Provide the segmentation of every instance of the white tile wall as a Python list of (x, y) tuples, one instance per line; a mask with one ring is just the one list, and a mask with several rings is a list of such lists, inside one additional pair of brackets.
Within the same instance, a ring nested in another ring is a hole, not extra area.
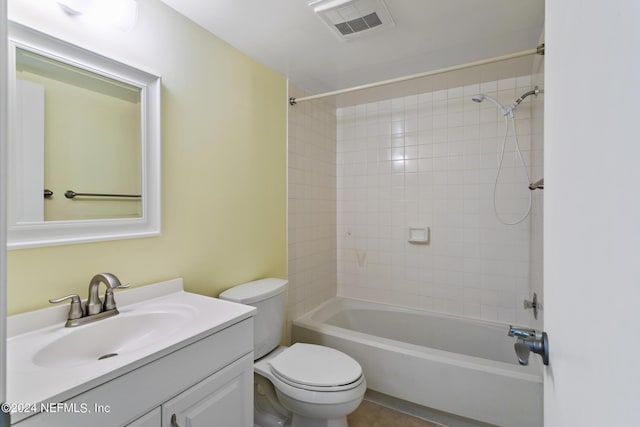
[[(321, 100), (303, 102), (288, 110), (288, 276), (289, 282), (288, 305), (288, 316), (289, 322), (335, 295), (337, 291), (336, 260), (336, 110), (334, 105)], [(301, 90), (290, 85), (289, 94), (294, 97), (301, 97), (305, 95)]]
[[(504, 226), (496, 220), (493, 204), (493, 191), (499, 148), (504, 133), (504, 119), (492, 103), (486, 102), (479, 104), (471, 101), (472, 94), (485, 93), (508, 105), (532, 87), (532, 75), (504, 78), (496, 71), (489, 80), (486, 71), (476, 77), (479, 83), (421, 92), (424, 83), (416, 82), (416, 94), (340, 108), (337, 112), (337, 260), (339, 295), (471, 316), (484, 319), (530, 324), (530, 316), (522, 307), (522, 300), (530, 295), (530, 219), (515, 226)], [(526, 211), (529, 192), (514, 146), (513, 133), (510, 131), (497, 190), (497, 208), (505, 219), (512, 221)], [(531, 104), (528, 100), (516, 110), (518, 139), (526, 162), (541, 158), (531, 152), (533, 127)], [(431, 227), (431, 240), (427, 246), (408, 243), (408, 228), (413, 225), (422, 225)], [(534, 175), (539, 176), (538, 163)]]

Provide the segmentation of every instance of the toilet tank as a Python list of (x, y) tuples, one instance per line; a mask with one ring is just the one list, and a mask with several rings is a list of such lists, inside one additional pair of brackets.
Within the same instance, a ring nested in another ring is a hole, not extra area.
[(285, 306), (285, 298), (288, 281), (283, 279), (271, 278), (266, 278), (238, 285), (231, 288), (221, 293), (218, 298), (256, 307), (257, 311), (254, 317), (254, 359), (257, 360), (278, 346), (281, 340), (284, 326)]

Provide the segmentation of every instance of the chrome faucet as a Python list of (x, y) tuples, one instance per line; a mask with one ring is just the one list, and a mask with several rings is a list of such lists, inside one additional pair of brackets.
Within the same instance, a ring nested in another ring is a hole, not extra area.
[[(91, 280), (89, 286), (89, 296), (86, 304), (83, 304), (77, 294), (69, 295), (61, 298), (48, 300), (51, 303), (58, 303), (70, 299), (71, 301), (71, 306), (65, 327), (73, 327), (109, 317), (119, 314), (112, 291), (119, 288), (129, 288), (128, 284), (123, 285), (117, 277), (110, 273), (102, 273), (94, 276)], [(102, 282), (107, 286), (103, 302), (98, 295), (99, 286)]]
[[(102, 273), (94, 276), (91, 280), (89, 286), (89, 294), (87, 304), (87, 315), (93, 315), (98, 314), (104, 311), (113, 310), (117, 310), (113, 296), (113, 289), (128, 287), (128, 285), (122, 285), (118, 278), (114, 275), (109, 273)], [(98, 293), (100, 283), (104, 283), (107, 287), (105, 294), (104, 303), (100, 300)]]
[(521, 365), (528, 365), (530, 353), (531, 352), (538, 354), (542, 357), (544, 365), (549, 365), (549, 349), (548, 338), (546, 332), (538, 332), (533, 329), (521, 328), (510, 326), (508, 333), (509, 336), (514, 336), (517, 338), (514, 347), (518, 360)]

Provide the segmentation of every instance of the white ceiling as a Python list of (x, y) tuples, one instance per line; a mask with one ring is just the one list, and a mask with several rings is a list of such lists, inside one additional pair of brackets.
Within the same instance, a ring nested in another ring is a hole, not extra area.
[(385, 0), (395, 23), (394, 27), (349, 41), (341, 41), (314, 12), (306, 0), (161, 0), (165, 3), (238, 49), (285, 76), (294, 83), (311, 93), (330, 91), (437, 69), (529, 49), (536, 47), (544, 26), (544, 0)]

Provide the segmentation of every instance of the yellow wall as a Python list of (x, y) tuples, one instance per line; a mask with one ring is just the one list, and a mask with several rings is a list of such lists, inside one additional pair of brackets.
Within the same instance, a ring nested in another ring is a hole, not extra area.
[(88, 283), (93, 274), (106, 271), (116, 274), (122, 281), (137, 285), (183, 276), (187, 290), (213, 296), (234, 284), (266, 276), (286, 277), (286, 83), (284, 78), (238, 51), (173, 11), (157, 0), (139, 0), (139, 18), (136, 27), (126, 33), (87, 26), (67, 16), (52, 1), (50, 6), (38, 0), (14, 0), (9, 2), (9, 18), (102, 54), (162, 76), (163, 81), (162, 102), (162, 187), (162, 237), (8, 251), (8, 313), (13, 314), (48, 306), (48, 298), (77, 293), (86, 298)]

